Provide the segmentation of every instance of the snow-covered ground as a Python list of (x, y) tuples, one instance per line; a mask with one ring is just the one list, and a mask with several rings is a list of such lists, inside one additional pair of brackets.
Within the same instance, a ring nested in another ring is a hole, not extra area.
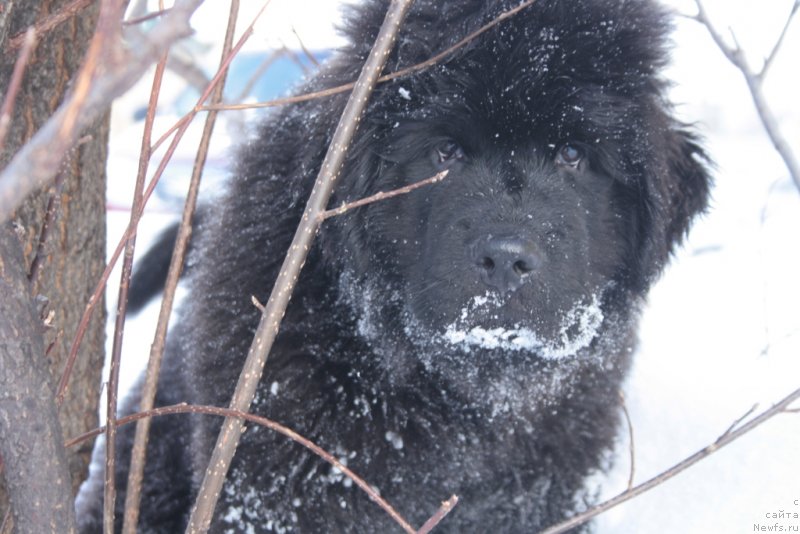
[[(712, 208), (695, 226), (691, 236), (651, 295), (641, 326), (641, 344), (625, 391), (635, 434), (635, 480), (640, 483), (710, 443), (755, 404), (762, 410), (800, 386), (800, 195), (761, 126), (740, 73), (722, 56), (702, 26), (692, 20), (679, 19), (671, 78), (676, 82), (673, 97), (684, 120), (696, 123), (717, 166)], [(601, 516), (597, 521), (598, 533), (741, 533), (758, 531), (761, 526), (784, 532), (800, 532), (800, 520), (785, 516), (800, 513), (800, 414), (783, 414), (664, 485)], [(340, 42), (331, 28), (337, 17), (337, 0), (274, 0), (247, 49), (252, 52), (276, 45), (298, 48), (292, 25), (309, 48), (323, 51)], [(114, 246), (129, 215), (123, 210), (130, 198), (142, 124), (131, 119), (146, 103), (150, 80), (145, 80), (115, 108), (109, 167), (109, 244)], [(707, 0), (706, 4), (721, 33), (727, 37), (729, 25), (755, 65), (768, 54), (793, 1)], [(765, 91), (784, 135), (796, 154), (800, 154), (800, 68), (800, 20), (796, 20), (766, 80)], [(135, 378), (148, 350), (156, 305), (127, 325), (123, 388)], [(219, 21), (226, 2), (208, 2), (193, 22), (200, 31), (195, 41), (208, 47), (191, 51), (215, 64), (223, 31)], [(138, 233), (142, 251), (158, 229), (176, 217), (174, 204), (156, 197)], [(621, 436), (616, 467), (601, 481), (607, 497), (625, 488), (629, 472), (627, 436)], [(209, 168), (212, 178), (224, 175), (229, 137), (224, 124), (218, 128)], [(199, 128), (190, 134), (168, 174), (178, 177), (188, 175)], [(175, 99), (183, 90), (181, 81), (171, 77), (164, 99)], [(695, 13), (692, 0), (670, 1), (682, 13)], [(166, 107), (155, 131), (163, 131), (175, 118)], [(244, 2), (242, 21), (247, 21), (260, 2)], [(109, 291), (109, 309), (114, 311), (116, 288)]]
[[(800, 386), (800, 237), (800, 191), (793, 185), (782, 162), (761, 127), (743, 79), (715, 47), (703, 26), (685, 19), (679, 25), (671, 77), (678, 83), (673, 94), (686, 120), (697, 121), (717, 166), (711, 211), (695, 226), (685, 247), (651, 295), (641, 326), (641, 345), (626, 393), (635, 434), (636, 481), (647, 479), (713, 441), (756, 403), (762, 410)], [(800, 520), (774, 519), (782, 512), (800, 513), (800, 418), (795, 414), (781, 415), (673, 480), (599, 518), (599, 532), (741, 533), (758, 531), (756, 527), (784, 527), (776, 531), (800, 531)], [(720, 32), (727, 37), (729, 24), (756, 66), (768, 54), (792, 2), (753, 3), (721, 1), (707, 4)], [(765, 89), (784, 135), (797, 155), (800, 150), (800, 107), (797, 102), (800, 73), (796, 67), (800, 48), (800, 21), (796, 21), (768, 77)], [(618, 465), (605, 487), (607, 495), (625, 487), (628, 473), (627, 446), (621, 444)], [(679, 2), (683, 13), (693, 13), (693, 2)]]

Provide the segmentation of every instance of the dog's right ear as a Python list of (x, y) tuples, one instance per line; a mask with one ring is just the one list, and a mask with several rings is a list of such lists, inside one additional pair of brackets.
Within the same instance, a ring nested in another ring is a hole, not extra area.
[(671, 130), (667, 136), (666, 148), (667, 152), (668, 172), (667, 176), (668, 186), (672, 193), (671, 198), (672, 205), (669, 211), (670, 223), (667, 232), (667, 242), (672, 248), (681, 241), (688, 231), (694, 217), (704, 212), (708, 205), (712, 180), (709, 167), (711, 163), (708, 156), (700, 145), (696, 135), (683, 128)]

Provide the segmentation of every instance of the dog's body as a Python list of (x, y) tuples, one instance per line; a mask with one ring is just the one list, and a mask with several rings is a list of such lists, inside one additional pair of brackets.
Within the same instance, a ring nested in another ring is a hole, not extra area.
[[(707, 205), (708, 181), (700, 149), (670, 114), (658, 72), (665, 60), (666, 15), (650, 0), (540, 0), (424, 71), (379, 86), (362, 121), (331, 205), (413, 183), (448, 168), (445, 181), (326, 221), (303, 271), (251, 410), (286, 424), (334, 454), (381, 492), (411, 523), (419, 526), (453, 493), (461, 502), (439, 528), (444, 532), (534, 532), (571, 514), (593, 497), (584, 490), (584, 479), (603, 466), (616, 435), (620, 386), (630, 361), (639, 306), (693, 217)], [(285, 108), (261, 125), (255, 140), (244, 144), (227, 195), (197, 230), (190, 295), (169, 344), (159, 401), (227, 406), (260, 315), (250, 296), (266, 300), (347, 97), (342, 95)], [(398, 529), (391, 519), (338, 471), (288, 439), (254, 425), (244, 434), (217, 508), (213, 532), (388, 532)], [(142, 532), (176, 532), (183, 526), (219, 429), (219, 418), (179, 416), (154, 420), (142, 508)], [(391, 72), (423, 61), (519, 3), (511, 0), (416, 0), (386, 69)], [(351, 42), (303, 90), (333, 86), (355, 79), (380, 26), (388, 1), (370, 0), (350, 13), (347, 31)], [(99, 480), (93, 480), (79, 512), (85, 533), (99, 525)], [(124, 487), (131, 432), (123, 430), (119, 482)]]

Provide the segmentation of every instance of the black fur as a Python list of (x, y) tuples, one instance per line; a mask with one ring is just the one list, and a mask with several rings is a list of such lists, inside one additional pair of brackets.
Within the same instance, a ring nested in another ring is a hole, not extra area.
[(179, 228), (179, 224), (174, 224), (161, 233), (142, 258), (138, 261), (131, 280), (131, 287), (127, 304), (128, 313), (137, 313), (154, 297), (162, 290), (167, 276)]
[[(346, 461), (415, 525), (421, 525), (451, 493), (461, 496), (460, 504), (438, 529), (443, 532), (532, 532), (564, 518), (593, 498), (583, 487), (586, 477), (604, 467), (618, 424), (618, 390), (630, 363), (638, 311), (648, 289), (707, 200), (709, 182), (701, 151), (691, 134), (672, 118), (659, 72), (666, 59), (666, 12), (651, 0), (540, 0), (425, 71), (377, 86), (332, 199), (332, 206), (423, 179), (446, 167), (451, 171), (443, 182), (326, 221), (299, 281), (252, 409), (288, 425)], [(242, 149), (226, 195), (197, 234), (191, 293), (170, 343), (168, 366), (161, 380), (162, 395), (198, 404), (227, 405), (259, 317), (250, 295), (266, 300), (347, 97), (340, 95), (282, 109), (268, 118)], [(263, 428), (250, 427), (240, 444), (214, 519), (214, 532), (396, 532), (391, 519), (336, 471), (301, 447)], [(141, 523), (143, 532), (174, 532), (204, 472), (221, 421), (200, 417), (156, 423)], [(423, 61), (515, 5), (519, 0), (416, 0), (386, 67), (390, 72)], [(355, 79), (380, 26), (388, 1), (370, 0), (350, 11), (345, 28), (351, 42), (301, 90), (329, 87)], [(99, 496), (86, 493), (79, 513), (86, 533), (98, 530)]]

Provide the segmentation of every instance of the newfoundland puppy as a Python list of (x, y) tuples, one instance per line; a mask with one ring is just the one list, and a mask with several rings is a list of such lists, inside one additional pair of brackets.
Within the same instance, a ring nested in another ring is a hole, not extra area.
[[(668, 55), (669, 14), (653, 0), (538, 0), (424, 70), (378, 85), (363, 117), (331, 206), (411, 184), (448, 169), (445, 180), (401, 196), (349, 211), (324, 223), (302, 274), (251, 410), (285, 424), (327, 449), (368, 481), (412, 524), (419, 526), (453, 493), (461, 500), (437, 531), (460, 533), (532, 533), (569, 516), (596, 497), (584, 481), (607, 465), (620, 418), (619, 391), (634, 352), (636, 323), (644, 298), (693, 220), (706, 206), (710, 182), (703, 153), (691, 132), (673, 118), (660, 74)], [(268, 117), (242, 146), (226, 192), (218, 203), (205, 211), (194, 240), (189, 275), (190, 293), (170, 340), (157, 402), (227, 406), (260, 315), (251, 297), (266, 301), (348, 95), (342, 94), (285, 107)], [(254, 425), (243, 436), (215, 513), (212, 532), (395, 532), (400, 528), (343, 474), (292, 441)], [(221, 424), (219, 418), (198, 415), (156, 418), (151, 439), (140, 526), (142, 532), (182, 532)], [(521, 3), (517, 0), (416, 0), (385, 68), (389, 73), (422, 62)], [(348, 10), (344, 29), (349, 42), (299, 92), (336, 86), (356, 79), (385, 15), (389, 0), (367, 0)], [(84, 532), (99, 530), (100, 476), (91, 480), (79, 510)], [(121, 518), (132, 428), (121, 431), (118, 514)], [(171, 248), (163, 245), (143, 263), (155, 270)], [(136, 408), (136, 390), (126, 410)]]

